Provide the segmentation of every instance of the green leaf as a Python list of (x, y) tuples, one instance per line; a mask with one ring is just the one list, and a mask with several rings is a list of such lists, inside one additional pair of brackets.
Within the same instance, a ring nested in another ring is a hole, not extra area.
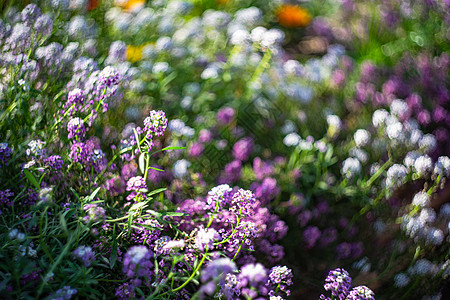
[(179, 150), (186, 149), (186, 147), (178, 146), (168, 146), (170, 147), (166, 147), (162, 149), (161, 150), (161, 151), (174, 150)]
[(146, 163), (145, 162), (145, 155), (146, 154), (142, 153), (141, 154), (139, 157), (139, 168), (142, 174), (146, 173), (145, 172), (145, 167)]
[(101, 187), (99, 187), (95, 190), (93, 190), (95, 191), (91, 193), (86, 199), (88, 202), (92, 201), (96, 196), (99, 191), (100, 191)]
[(164, 172), (164, 170), (150, 166), (149, 165), (149, 169), (158, 170), (156, 171)]
[(39, 184), (35, 177), (34, 176), (29, 170), (25, 169), (24, 168), (24, 173), (30, 182), (31, 183), (35, 186), (35, 188), (39, 190), (40, 188)]
[(147, 194), (147, 196), (151, 196), (162, 192), (168, 189), (166, 188), (159, 188), (161, 189), (157, 189), (152, 191)]
[(112, 269), (114, 266), (117, 260), (117, 249), (118, 245), (115, 233), (115, 225), (114, 225), (112, 237), (113, 237), (113, 241), (111, 250), (110, 263), (110, 268)]
[(164, 213), (163, 216), (183, 216), (187, 215), (186, 213), (178, 212), (166, 212), (168, 213)]
[(141, 202), (137, 203), (131, 206), (129, 210), (130, 211), (132, 211), (137, 210), (146, 206), (147, 204), (147, 202)]

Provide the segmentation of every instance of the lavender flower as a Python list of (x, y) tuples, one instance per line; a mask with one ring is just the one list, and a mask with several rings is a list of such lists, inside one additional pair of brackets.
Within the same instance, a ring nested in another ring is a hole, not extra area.
[(131, 177), (128, 181), (126, 190), (129, 191), (134, 191), (139, 192), (144, 189), (147, 189), (147, 187), (146, 183), (142, 177), (140, 176), (134, 176), (136, 177)]
[(29, 148), (26, 151), (26, 153), (29, 157), (30, 155), (38, 158), (42, 158), (46, 153), (46, 149), (44, 147), (45, 143), (38, 139), (39, 140), (33, 140), (27, 144)]
[(99, 77), (99, 82), (101, 83), (101, 87), (105, 86), (107, 87), (111, 87), (119, 84), (120, 77), (119, 76), (119, 72), (114, 68), (110, 66), (107, 66), (100, 72)]
[(232, 189), (229, 185), (225, 184), (223, 184), (213, 188), (208, 192), (208, 196), (206, 198), (207, 205), (207, 209), (209, 209), (214, 210), (217, 204), (219, 212), (226, 204), (229, 204), (231, 195)]
[(69, 154), (69, 156), (72, 160), (73, 161), (83, 165), (89, 165), (90, 161), (89, 149), (88, 148), (86, 144), (82, 142), (74, 143), (71, 147), (71, 151)]
[(83, 90), (77, 88), (68, 93), (68, 100), (64, 107), (69, 109), (69, 113), (72, 114), (72, 113), (77, 111), (81, 111), (85, 102), (86, 98)]
[[(330, 291), (334, 299), (344, 300), (349, 293), (351, 286), (352, 280), (349, 274), (346, 270), (339, 268), (329, 271), (329, 273), (325, 280), (324, 287), (326, 291)], [(326, 299), (324, 295), (321, 295), (320, 299)]]
[(220, 125), (225, 126), (230, 124), (234, 118), (236, 113), (234, 109), (230, 107), (225, 107), (221, 109), (220, 109), (217, 114), (216, 116), (217, 120)]
[(36, 4), (29, 4), (23, 9), (21, 13), (22, 21), (28, 26), (30, 26), (41, 14), (41, 12), (39, 8)]
[(195, 241), (195, 247), (199, 249), (201, 252), (205, 251), (205, 249), (212, 250), (214, 246), (214, 242), (220, 240), (220, 236), (217, 231), (213, 228), (203, 229), (205, 228), (200, 228), (200, 229), (197, 233), (197, 235)]
[(153, 264), (151, 259), (154, 254), (145, 246), (140, 246), (134, 246), (129, 249), (126, 253), (124, 257), (123, 264), (123, 271), (126, 276), (130, 278), (141, 277), (145, 277), (149, 280), (153, 272), (152, 273)]
[(212, 296), (215, 294), (218, 285), (223, 287), (225, 285), (225, 281), (227, 274), (232, 273), (236, 271), (236, 264), (227, 257), (224, 258), (219, 258), (214, 260), (210, 262), (207, 266), (201, 273), (201, 280), (203, 284), (200, 290), (202, 294), (206, 294)]
[(240, 212), (242, 215), (247, 216), (251, 216), (254, 212), (254, 206), (256, 202), (256, 199), (253, 193), (249, 190), (239, 189), (233, 196), (231, 200), (231, 204), (232, 206), (230, 210), (235, 212), (236, 213)]
[(135, 299), (136, 294), (135, 293), (135, 288), (132, 284), (128, 283), (125, 283), (121, 285), (116, 289), (115, 296), (120, 300), (124, 300)]
[(245, 286), (256, 287), (261, 284), (267, 282), (268, 276), (266, 268), (261, 264), (259, 263), (255, 263), (257, 264), (247, 264), (242, 267), (239, 275), (239, 279), (241, 283), (242, 286)]
[(347, 300), (374, 300), (374, 294), (372, 290), (365, 286), (359, 286), (352, 289), (346, 299)]
[(85, 266), (85, 267), (89, 267), (91, 264), (91, 262), (95, 260), (95, 254), (92, 249), (91, 247), (85, 246), (79, 246), (73, 253), (75, 257), (82, 261)]
[(82, 119), (78, 118), (73, 118), (68, 122), (67, 127), (67, 129), (69, 133), (68, 136), (69, 139), (73, 139), (80, 140), (84, 138), (85, 137), (86, 129), (84, 125), (84, 121)]
[(167, 119), (164, 112), (162, 111), (158, 111), (152, 110), (149, 115), (144, 121), (144, 131), (147, 132), (147, 137), (151, 138), (154, 133), (157, 136), (161, 136), (164, 132), (167, 127), (168, 120)]
[(253, 140), (247, 137), (242, 139), (241, 138), (238, 142), (237, 141), (233, 147), (232, 153), (234, 158), (243, 161), (247, 161), (251, 154), (253, 150)]
[(34, 24), (34, 28), (35, 32), (45, 38), (49, 36), (50, 36), (51, 33), (53, 29), (53, 21), (52, 17), (48, 14), (42, 14), (42, 15), (38, 17)]
[(8, 144), (9, 143), (0, 143), (0, 168), (3, 164), (4, 165), (6, 166), (8, 162), (11, 157), (12, 153), (12, 151)]
[(52, 300), (65, 300), (73, 298), (71, 297), (77, 294), (77, 290), (73, 288), (73, 289), (69, 286), (64, 286), (64, 287), (56, 291), (51, 297)]
[[(277, 266), (272, 268), (269, 274), (269, 279), (266, 285), (271, 287), (275, 287), (286, 294), (288, 297), (290, 294), (290, 290), (288, 290), (288, 286), (292, 285), (293, 284), (292, 280), (293, 276), (291, 270), (285, 266)], [(269, 296), (276, 296), (274, 291), (273, 289), (269, 292)]]

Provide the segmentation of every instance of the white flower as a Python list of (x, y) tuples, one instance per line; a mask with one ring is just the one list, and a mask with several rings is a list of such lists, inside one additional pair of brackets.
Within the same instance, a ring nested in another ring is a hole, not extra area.
[(390, 106), (390, 108), (391, 114), (392, 114), (401, 118), (402, 118), (407, 114), (408, 110), (408, 106), (406, 102), (400, 99), (396, 99), (394, 100), (393, 100)]
[(450, 177), (450, 158), (446, 156), (440, 156), (435, 164), (433, 173), (436, 175), (441, 175), (441, 174), (447, 177)]
[(267, 31), (267, 29), (263, 27), (260, 26), (255, 28), (251, 31), (251, 35), (250, 36), (252, 41), (256, 43), (260, 43), (262, 40), (264, 35)]
[(301, 138), (297, 133), (293, 132), (285, 136), (284, 140), (283, 138), (283, 143), (287, 146), (297, 146), (299, 143), (301, 139)]
[(386, 129), (386, 132), (389, 138), (393, 140), (401, 139), (402, 136), (403, 138), (403, 129), (404, 131), (403, 125), (399, 122), (398, 121), (388, 125)]
[(174, 175), (176, 178), (182, 178), (187, 175), (188, 171), (188, 169), (191, 164), (190, 162), (184, 159), (180, 160), (179, 160), (173, 165), (173, 169)]
[(360, 173), (361, 169), (361, 164), (359, 160), (355, 158), (351, 157), (348, 157), (343, 163), (343, 164), (341, 172), (343, 175), (349, 178), (350, 178), (359, 173)]
[(370, 141), (371, 136), (369, 132), (367, 130), (363, 129), (359, 129), (355, 132), (354, 137), (354, 139), (357, 147), (362, 147), (367, 145)]
[(417, 174), (421, 176), (425, 175), (431, 172), (433, 167), (432, 159), (427, 155), (424, 155), (417, 158), (414, 164), (414, 169)]
[(169, 64), (166, 62), (159, 62), (155, 63), (152, 69), (152, 72), (155, 73), (164, 73), (168, 71), (169, 69)]
[(412, 201), (412, 204), (416, 206), (422, 206), (420, 207), (428, 206), (429, 204), (429, 197), (427, 193), (423, 192), (418, 192), (414, 197)]
[(416, 151), (412, 151), (407, 153), (403, 161), (404, 165), (409, 168), (413, 167), (416, 160), (421, 155)]
[(232, 34), (230, 41), (231, 44), (236, 45), (244, 45), (250, 41), (250, 35), (247, 31), (243, 29), (239, 29)]
[(434, 135), (430, 134), (425, 134), (419, 141), (419, 147), (423, 149), (424, 149), (425, 152), (429, 152), (435, 149), (437, 144), (437, 141)]
[(389, 115), (389, 113), (384, 109), (377, 109), (373, 114), (372, 118), (372, 122), (375, 127), (379, 127), (383, 125), (385, 125), (385, 123)]

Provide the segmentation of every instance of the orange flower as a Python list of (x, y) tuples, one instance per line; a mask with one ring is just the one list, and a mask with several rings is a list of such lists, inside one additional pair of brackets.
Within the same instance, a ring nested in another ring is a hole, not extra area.
[(123, 8), (124, 10), (129, 11), (133, 11), (136, 9), (138, 9), (144, 6), (146, 1), (144, 0), (118, 0), (120, 1), (115, 1), (116, 5), (117, 5)]
[(141, 60), (142, 58), (142, 53), (144, 46), (138, 46), (128, 45), (126, 51), (126, 57), (128, 61), (133, 62), (137, 62)]
[(296, 5), (282, 5), (277, 12), (277, 16), (279, 24), (285, 27), (293, 28), (300, 27), (305, 27), (311, 22), (312, 18), (306, 9)]
[(217, 3), (221, 5), (225, 5), (230, 1), (228, 0), (216, 0)]

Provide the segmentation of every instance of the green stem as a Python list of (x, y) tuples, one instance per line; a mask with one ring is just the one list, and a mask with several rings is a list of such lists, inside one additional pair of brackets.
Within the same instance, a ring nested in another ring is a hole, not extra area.
[(206, 228), (209, 228), (211, 225), (213, 221), (214, 217), (218, 210), (219, 206), (219, 201), (216, 201), (216, 206), (214, 211)]

